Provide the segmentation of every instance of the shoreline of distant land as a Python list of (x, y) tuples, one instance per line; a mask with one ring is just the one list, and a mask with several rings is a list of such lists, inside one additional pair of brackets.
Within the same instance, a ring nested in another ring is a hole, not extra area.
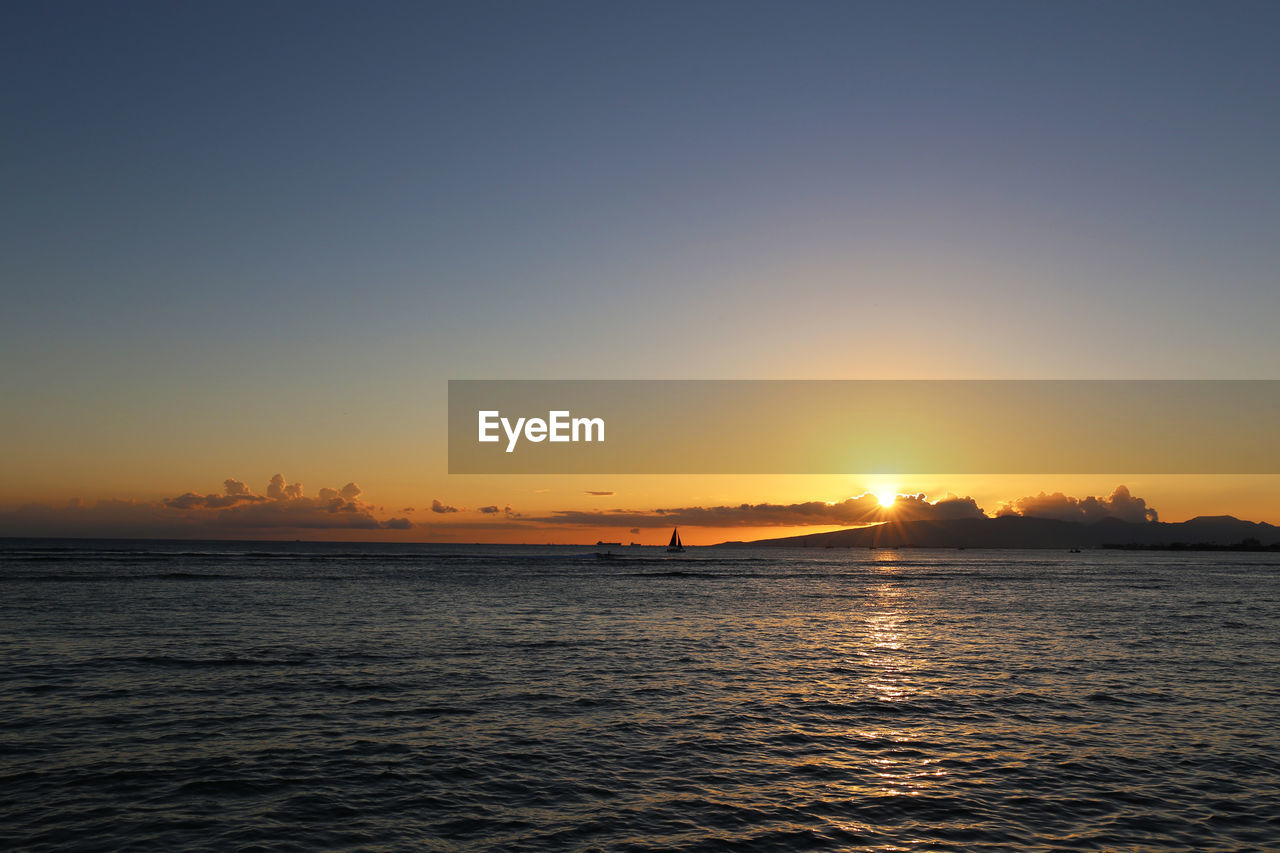
[(1280, 552), (1280, 541), (1265, 545), (1255, 540), (1244, 540), (1235, 544), (1227, 545), (1204, 542), (1191, 543), (1177, 542), (1166, 544), (1149, 545), (1108, 543), (1101, 546), (1102, 549), (1129, 551), (1181, 551), (1204, 552)]
[(1023, 516), (1005, 516), (993, 518), (970, 518), (935, 521), (891, 522), (836, 531), (741, 542), (724, 542), (726, 546), (798, 547), (1055, 549), (1104, 548), (1119, 550), (1183, 550), (1280, 551), (1280, 527), (1263, 522), (1249, 522), (1230, 516), (1200, 516), (1184, 522), (1130, 522), (1109, 518), (1090, 523)]
[[(815, 548), (1060, 549), (1102, 549), (1122, 551), (1173, 551), (1280, 552), (1280, 526), (1243, 520), (1230, 516), (1201, 516), (1182, 522), (1128, 522), (1110, 517), (1092, 523), (1025, 516), (1004, 516), (992, 518), (969, 518), (931, 521), (889, 522), (840, 530), (747, 541), (729, 541), (690, 548), (782, 547)], [(0, 549), (28, 543), (43, 548), (64, 548), (91, 543), (126, 548), (130, 542), (172, 546), (179, 549), (247, 547), (266, 550), (300, 546), (345, 549), (370, 547), (390, 549), (492, 547), (512, 548), (529, 547), (599, 548), (604, 542), (515, 543), (273, 539), (191, 538), (108, 536), (90, 537), (0, 536)], [(663, 548), (662, 543), (641, 548)]]

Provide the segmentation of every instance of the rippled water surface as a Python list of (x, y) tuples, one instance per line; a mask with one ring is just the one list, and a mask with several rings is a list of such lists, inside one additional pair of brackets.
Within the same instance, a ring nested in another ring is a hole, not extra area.
[(1280, 559), (1266, 554), (699, 549), (671, 558), (660, 549), (627, 549), (623, 560), (597, 561), (589, 549), (557, 548), (135, 543), (0, 543), (0, 848), (284, 849), (589, 850), (754, 849), (1238, 851), (1280, 848)]

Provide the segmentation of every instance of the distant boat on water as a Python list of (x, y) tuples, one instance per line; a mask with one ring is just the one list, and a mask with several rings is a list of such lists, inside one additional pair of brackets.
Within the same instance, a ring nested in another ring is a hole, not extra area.
[(668, 553), (683, 553), (685, 550), (682, 545), (678, 532), (678, 527), (673, 529), (673, 533), (667, 549), (666, 549)]

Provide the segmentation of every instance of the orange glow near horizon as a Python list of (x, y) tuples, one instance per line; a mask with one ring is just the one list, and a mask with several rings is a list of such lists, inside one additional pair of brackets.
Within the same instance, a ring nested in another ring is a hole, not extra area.
[[(1231, 515), (1249, 521), (1280, 523), (1280, 475), (1027, 475), (973, 476), (725, 475), (721, 476), (571, 475), (553, 477), (453, 476), (425, 471), (421, 476), (353, 475), (343, 468), (298, 466), (285, 469), (290, 483), (306, 479), (305, 502), (323, 501), (325, 492), (355, 479), (359, 490), (354, 506), (371, 517), (367, 526), (231, 526), (223, 472), (191, 477), (172, 475), (144, 490), (125, 488), (90, 477), (75, 491), (59, 492), (51, 483), (30, 492), (0, 490), (0, 535), (166, 538), (286, 539), (446, 543), (593, 544), (598, 541), (664, 545), (677, 521), (685, 544), (693, 546), (820, 533), (875, 523), (901, 524), (915, 517), (917, 495), (932, 503), (949, 495), (969, 498), (989, 517), (1023, 496), (1060, 492), (1075, 497), (1108, 496), (1120, 483), (1157, 510), (1161, 522), (1181, 522), (1197, 516)], [(836, 506), (848, 499), (864, 499), (864, 513), (850, 513), (844, 523), (833, 522), (816, 505)], [(261, 507), (266, 499), (271, 468), (243, 475)], [(311, 523), (329, 519), (317, 505), (289, 507), (296, 512), (306, 508)], [(404, 519), (405, 526), (372, 526), (396, 518)]]

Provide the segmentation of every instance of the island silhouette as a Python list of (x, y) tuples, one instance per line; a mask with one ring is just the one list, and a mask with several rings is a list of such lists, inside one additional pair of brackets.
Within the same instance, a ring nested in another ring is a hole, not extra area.
[(1194, 550), (1280, 550), (1280, 527), (1266, 523), (1246, 521), (1230, 516), (1199, 516), (1183, 522), (1131, 522), (1109, 517), (1095, 522), (1076, 522), (1025, 516), (1003, 516), (992, 518), (970, 518), (889, 522), (828, 532), (723, 544), (731, 546), (829, 547), (1024, 548), (1112, 548)]

